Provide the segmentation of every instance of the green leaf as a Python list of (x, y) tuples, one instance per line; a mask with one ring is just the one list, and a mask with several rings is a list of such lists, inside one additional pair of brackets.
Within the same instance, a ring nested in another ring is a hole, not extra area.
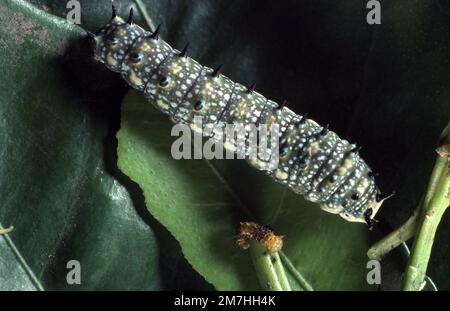
[[(0, 159), (0, 221), (4, 227), (14, 225), (15, 229), (7, 235), (0, 236), (0, 290), (23, 289), (97, 289), (110, 290), (127, 289), (148, 290), (161, 289), (162, 283), (159, 265), (158, 247), (154, 232), (137, 214), (128, 192), (111, 174), (111, 166), (103, 160), (112, 142), (105, 140), (109, 126), (101, 106), (110, 105), (110, 99), (122, 95), (117, 90), (117, 80), (109, 78), (109, 82), (100, 85), (97, 75), (90, 70), (98, 71), (90, 59), (88, 45), (81, 39), (84, 35), (83, 31), (61, 19), (37, 10), (22, 0), (9, 0), (0, 2), (0, 44), (2, 51), (0, 58), (0, 142), (2, 155)], [(81, 264), (81, 285), (67, 285), (66, 278), (68, 271), (66, 265), (69, 260), (78, 260)], [(96, 97), (97, 88), (104, 95)]]

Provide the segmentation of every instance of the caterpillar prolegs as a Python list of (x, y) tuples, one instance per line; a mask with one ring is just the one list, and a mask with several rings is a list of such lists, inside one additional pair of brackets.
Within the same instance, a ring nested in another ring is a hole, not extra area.
[(159, 37), (159, 27), (152, 33), (147, 32), (133, 22), (132, 9), (127, 22), (116, 16), (114, 6), (112, 20), (96, 33), (87, 33), (91, 39), (95, 59), (105, 64), (109, 69), (120, 73), (130, 86), (144, 93), (147, 99), (157, 108), (171, 117), (173, 121), (193, 125), (195, 116), (202, 116), (207, 124), (216, 124), (220, 122), (228, 124), (258, 124), (267, 123), (279, 125), (279, 160), (277, 168), (269, 168), (263, 160), (249, 161), (250, 165), (264, 171), (276, 181), (286, 185), (295, 192), (301, 194), (308, 200), (319, 203), (322, 209), (332, 213), (338, 214), (348, 221), (367, 223), (371, 229), (373, 219), (383, 202), (388, 196), (382, 197), (375, 183), (374, 175), (369, 167), (358, 154), (359, 148), (345, 140), (339, 138), (336, 134), (303, 115), (297, 115), (283, 104), (279, 105), (256, 92), (254, 86), (246, 87), (229, 79), (220, 73), (221, 66), (215, 70), (201, 65), (187, 55), (187, 46), (181, 51), (174, 49)]

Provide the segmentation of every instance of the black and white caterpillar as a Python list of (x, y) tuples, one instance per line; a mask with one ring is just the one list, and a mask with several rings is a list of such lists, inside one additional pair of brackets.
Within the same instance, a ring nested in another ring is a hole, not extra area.
[[(220, 67), (214, 70), (200, 64), (187, 55), (187, 46), (181, 51), (174, 49), (159, 37), (159, 27), (151, 34), (132, 22), (133, 10), (126, 22), (117, 16), (113, 5), (113, 19), (95, 34), (87, 32), (91, 39), (95, 59), (103, 63), (111, 70), (120, 73), (130, 86), (144, 93), (149, 102), (176, 121), (194, 126), (194, 117), (201, 116), (210, 124), (222, 123), (231, 124), (279, 124), (279, 161), (276, 168), (268, 169), (263, 160), (249, 161), (250, 165), (264, 171), (276, 181), (286, 185), (292, 190), (302, 195), (308, 200), (319, 203), (323, 210), (340, 215), (346, 220), (354, 222), (366, 222), (371, 229), (373, 220), (382, 203), (388, 196), (383, 197), (376, 186), (371, 168), (358, 156), (359, 148), (340, 138), (326, 127), (322, 127), (312, 120), (294, 113), (283, 104), (279, 105), (254, 91), (254, 86), (246, 87), (229, 79), (220, 73)], [(237, 146), (224, 146), (229, 150)]]

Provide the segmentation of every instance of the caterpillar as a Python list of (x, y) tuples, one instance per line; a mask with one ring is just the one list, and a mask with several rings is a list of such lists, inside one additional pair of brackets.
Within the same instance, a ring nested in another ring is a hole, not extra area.
[[(253, 159), (248, 161), (251, 166), (263, 171), (276, 181), (285, 185), (295, 192), (304, 196), (307, 200), (318, 203), (323, 210), (339, 215), (348, 221), (366, 223), (372, 229), (374, 218), (383, 202), (393, 194), (383, 196), (375, 183), (375, 174), (359, 155), (359, 147), (341, 138), (326, 126), (321, 126), (304, 115), (299, 115), (286, 107), (286, 102), (280, 105), (255, 91), (255, 84), (246, 87), (221, 74), (222, 65), (215, 69), (203, 66), (188, 56), (188, 44), (180, 51), (173, 48), (160, 37), (160, 25), (152, 32), (148, 32), (133, 22), (133, 8), (126, 22), (117, 15), (113, 4), (112, 20), (95, 33), (87, 32), (95, 59), (104, 64), (111, 70), (120, 74), (130, 86), (144, 93), (149, 102), (176, 122), (188, 124), (194, 127), (193, 119), (197, 116), (202, 116), (211, 124), (222, 122), (229, 124), (277, 124), (279, 128), (279, 161), (276, 168), (269, 168), (267, 160)], [(235, 150), (237, 146), (232, 145), (224, 147)]]

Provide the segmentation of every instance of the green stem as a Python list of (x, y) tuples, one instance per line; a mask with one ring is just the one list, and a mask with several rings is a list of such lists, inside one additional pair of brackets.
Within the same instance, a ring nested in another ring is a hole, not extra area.
[(295, 267), (289, 259), (284, 253), (285, 252), (280, 251), (279, 253), (282, 260), (286, 266), (287, 268), (292, 274), (302, 288), (306, 291), (314, 291), (314, 289)]
[(406, 270), (403, 282), (403, 290), (407, 291), (416, 290), (420, 290), (423, 286), (426, 272), (436, 231), (443, 214), (450, 203), (449, 200), (450, 178), (449, 171), (449, 162), (447, 158), (438, 156), (436, 162), (425, 199), (425, 203), (421, 221)]
[(284, 269), (281, 264), (280, 259), (277, 253), (269, 253), (264, 245), (256, 241), (251, 241), (250, 244), (250, 248), (249, 248), (253, 262), (260, 283), (264, 289), (274, 291), (291, 291)]
[(278, 276), (278, 278), (284, 291), (291, 291), (291, 288), (286, 274), (278, 252), (277, 252), (270, 254), (271, 260), (275, 268), (275, 270)]
[[(367, 255), (370, 259), (380, 260), (389, 252), (411, 238), (417, 233), (420, 222), (418, 220), (423, 219), (425, 211), (425, 207), (429, 206), (430, 202), (436, 191), (436, 189), (440, 183), (442, 168), (435, 168), (432, 173), (426, 194), (421, 200), (418, 206), (411, 217), (402, 225), (376, 243), (368, 250)], [(442, 145), (435, 151), (444, 158), (450, 141), (450, 122), (443, 132), (440, 139)]]
[(412, 216), (402, 225), (377, 242), (368, 250), (367, 255), (370, 259), (379, 260), (379, 261), (389, 252), (414, 236), (417, 230), (418, 224), (418, 220), (420, 212), (422, 211), (424, 199), (422, 198), (421, 202), (415, 210)]
[(14, 226), (11, 225), (10, 227), (6, 228), (1, 228), (1, 225), (0, 228), (0, 235), (7, 234), (14, 230)]
[(148, 13), (145, 7), (145, 6), (141, 0), (134, 0), (135, 3), (138, 9), (142, 15), (148, 27), (150, 32), (153, 32), (155, 29), (154, 23), (153, 23), (151, 18)]

